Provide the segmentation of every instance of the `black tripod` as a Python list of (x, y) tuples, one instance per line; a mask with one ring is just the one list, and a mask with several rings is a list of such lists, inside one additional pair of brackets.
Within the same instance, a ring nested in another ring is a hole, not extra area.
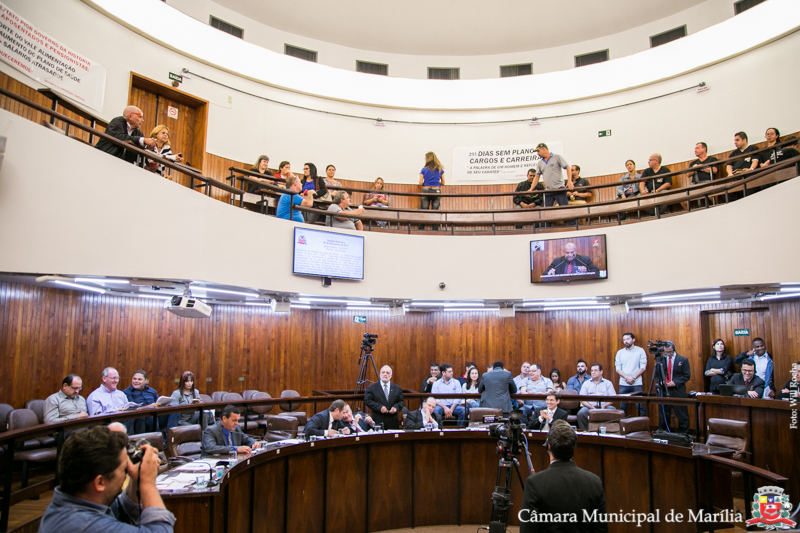
[[(658, 354), (655, 358), (656, 363), (651, 381), (650, 387), (648, 392), (648, 396), (651, 396), (654, 385), (655, 385), (658, 397), (670, 397), (669, 389), (666, 387), (665, 380), (663, 373), (663, 356)], [(670, 424), (673, 413), (672, 409), (669, 410), (669, 415), (668, 417), (666, 407), (663, 403), (658, 405), (659, 417), (659, 422), (663, 420), (668, 432), (670, 432)]]
[[(374, 383), (375, 381), (368, 378), (367, 375), (370, 362), (377, 379), (379, 379), (379, 374), (374, 359), (373, 354), (374, 346), (377, 335), (373, 336), (365, 332), (358, 360), (359, 370), (356, 381), (356, 384), (353, 395), (364, 394), (368, 383)], [(354, 402), (355, 405), (359, 405), (361, 402)]]
[(505, 533), (508, 522), (508, 515), (512, 505), (511, 498), (511, 484), (512, 472), (515, 470), (521, 486), (524, 492), (524, 483), (519, 468), (519, 464), (516, 458), (510, 457), (502, 457), (499, 462), (495, 488), (492, 494), (493, 508), (489, 527), (484, 526), (479, 528), (479, 530), (487, 530), (491, 533)]

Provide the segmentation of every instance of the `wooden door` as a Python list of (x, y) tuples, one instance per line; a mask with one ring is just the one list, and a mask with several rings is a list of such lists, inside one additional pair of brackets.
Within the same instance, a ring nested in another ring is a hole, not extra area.
[[(712, 344), (716, 339), (720, 338), (725, 342), (728, 353), (734, 358), (742, 352), (751, 349), (752, 340), (757, 337), (764, 338), (769, 350), (771, 330), (770, 310), (766, 308), (747, 308), (735, 310), (703, 311), (701, 315), (702, 343), (701, 350), (703, 366), (700, 370), (704, 373), (705, 365), (712, 352)], [(749, 329), (749, 336), (735, 336), (734, 330)], [(704, 379), (705, 390), (708, 390), (708, 379)], [(737, 372), (738, 367), (734, 367)]]
[[(168, 86), (132, 73), (130, 88), (130, 103), (140, 108), (144, 116), (143, 132), (147, 137), (157, 125), (164, 125), (169, 129), (170, 145), (174, 154), (182, 154), (187, 165), (203, 171), (208, 107), (208, 102)], [(173, 171), (166, 177), (188, 186), (190, 181), (187, 176)], [(169, 114), (170, 108), (177, 109), (177, 117)]]

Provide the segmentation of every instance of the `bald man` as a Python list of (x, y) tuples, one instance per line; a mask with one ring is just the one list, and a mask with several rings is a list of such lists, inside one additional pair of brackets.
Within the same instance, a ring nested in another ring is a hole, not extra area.
[(577, 254), (577, 247), (574, 243), (570, 242), (564, 246), (564, 255), (554, 259), (552, 263), (545, 269), (545, 275), (568, 274), (578, 274), (595, 273), (599, 270), (593, 263), (590, 257)]
[[(670, 168), (661, 166), (662, 157), (658, 152), (650, 155), (648, 162), (648, 168), (643, 171), (641, 177), (644, 178), (653, 178), (647, 181), (643, 181), (639, 183), (640, 191), (640, 195), (656, 194), (667, 190), (671, 188), (673, 183), (672, 177), (661, 177), (661, 175), (671, 173)], [(650, 216), (655, 216), (655, 210), (652, 209), (644, 211)], [(665, 205), (658, 208), (661, 215), (667, 211)]]
[[(132, 141), (137, 146), (141, 148), (155, 146), (155, 139), (151, 138), (145, 138), (140, 128), (144, 121), (143, 113), (138, 107), (132, 106), (127, 106), (124, 110), (122, 115), (111, 120), (106, 129), (105, 133), (122, 141)], [(131, 151), (125, 149), (102, 138), (96, 145), (96, 148), (116, 157), (132, 163), (136, 162), (137, 154)]]
[(402, 411), (404, 404), (403, 396), (401, 388), (397, 385), (391, 382), (393, 372), (390, 366), (386, 365), (380, 369), (380, 381), (369, 386), (366, 391), (364, 400), (365, 404), (372, 412), (372, 418), (376, 424), (383, 424), (384, 429), (399, 429), (398, 413)]

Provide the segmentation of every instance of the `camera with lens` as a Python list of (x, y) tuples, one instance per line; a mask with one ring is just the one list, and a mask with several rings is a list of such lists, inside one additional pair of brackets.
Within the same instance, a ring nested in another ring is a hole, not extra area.
[(374, 334), (364, 333), (362, 343), (362, 350), (366, 352), (372, 352), (377, 342), (378, 335)]
[(650, 340), (648, 343), (648, 349), (649, 353), (657, 358), (663, 356), (665, 347), (669, 345), (668, 341), (657, 340), (655, 341)]
[(503, 459), (508, 460), (521, 454), (521, 451), (524, 446), (523, 433), (524, 429), (522, 424), (523, 414), (521, 410), (515, 410), (510, 413), (509, 418), (499, 418), (496, 423), (489, 425), (489, 433), (491, 437), (498, 439), (496, 453), (503, 456)]
[(140, 463), (145, 455), (145, 449), (141, 447), (147, 445), (152, 445), (147, 439), (143, 438), (133, 442), (129, 442), (127, 446), (127, 453), (131, 463), (136, 464)]

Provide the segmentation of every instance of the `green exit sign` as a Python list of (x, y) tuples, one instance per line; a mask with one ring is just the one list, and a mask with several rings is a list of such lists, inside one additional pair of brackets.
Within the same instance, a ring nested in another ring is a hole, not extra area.
[(367, 321), (367, 317), (365, 316), (354, 316), (353, 319), (354, 323), (366, 323)]
[(749, 329), (744, 328), (746, 329), (735, 329), (734, 332), (734, 336), (749, 336), (750, 334)]
[(611, 130), (602, 130), (598, 132), (598, 137), (604, 137), (611, 136), (612, 133)]
[(169, 79), (173, 81), (182, 82), (182, 75), (169, 72)]

